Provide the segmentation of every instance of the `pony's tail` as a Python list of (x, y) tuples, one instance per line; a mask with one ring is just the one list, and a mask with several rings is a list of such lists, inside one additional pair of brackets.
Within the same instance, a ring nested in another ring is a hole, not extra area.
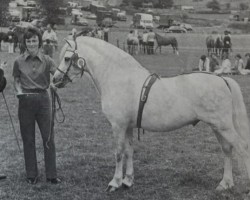
[(244, 101), (241, 90), (238, 84), (233, 79), (227, 78), (225, 76), (225, 79), (229, 85), (232, 95), (233, 107), (233, 121), (236, 132), (240, 135), (241, 138), (249, 144), (250, 144), (250, 135), (249, 122), (247, 113)]

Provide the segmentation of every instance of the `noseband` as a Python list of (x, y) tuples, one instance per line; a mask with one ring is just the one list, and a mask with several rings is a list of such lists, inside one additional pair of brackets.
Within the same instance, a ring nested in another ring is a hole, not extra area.
[[(71, 82), (74, 80), (70, 78), (68, 74), (72, 66), (78, 66), (79, 68), (79, 61), (83, 60), (84, 61), (84, 65), (81, 68), (80, 77), (82, 77), (84, 73), (85, 70), (84, 70), (86, 63), (85, 59), (81, 57), (79, 57), (77, 49), (77, 44), (75, 39), (74, 37), (75, 46), (75, 50), (67, 50), (66, 50), (65, 54), (68, 51), (68, 52), (72, 52), (73, 54), (70, 59), (70, 63), (66, 71), (67, 72), (62, 71), (59, 67), (57, 69), (59, 72), (63, 74), (62, 82), (66, 81), (64, 80), (69, 80)], [(66, 41), (70, 47), (72, 47), (70, 43), (66, 39)]]

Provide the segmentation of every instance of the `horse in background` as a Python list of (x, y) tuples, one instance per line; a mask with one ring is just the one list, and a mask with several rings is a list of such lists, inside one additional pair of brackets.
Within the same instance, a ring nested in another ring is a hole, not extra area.
[(8, 37), (7, 33), (3, 32), (0, 32), (0, 52), (1, 50), (1, 46), (2, 40), (4, 42), (8, 42)]
[(139, 31), (135, 30), (133, 31), (133, 35), (127, 38), (127, 43), (128, 53), (132, 55), (137, 54), (138, 54), (139, 50), (139, 43), (138, 32)]
[(160, 51), (161, 54), (161, 48), (162, 46), (166, 46), (171, 45), (173, 49), (173, 52), (177, 54), (178, 55), (179, 55), (178, 48), (178, 43), (176, 37), (172, 36), (168, 37), (164, 37), (160, 35), (157, 33), (155, 33), (156, 38), (157, 46), (155, 50), (156, 51), (159, 47)]
[(206, 43), (208, 55), (209, 56), (213, 53), (215, 52), (215, 41), (213, 36), (212, 35), (208, 35), (210, 36), (207, 36), (206, 41)]

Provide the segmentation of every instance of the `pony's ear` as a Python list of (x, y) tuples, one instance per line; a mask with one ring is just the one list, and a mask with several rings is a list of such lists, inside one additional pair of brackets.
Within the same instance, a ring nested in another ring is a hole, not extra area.
[(67, 44), (72, 48), (73, 48), (69, 41), (66, 39), (64, 39)]

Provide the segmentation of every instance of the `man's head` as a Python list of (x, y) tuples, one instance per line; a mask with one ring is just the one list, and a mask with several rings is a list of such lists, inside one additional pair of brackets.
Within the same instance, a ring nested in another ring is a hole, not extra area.
[(240, 54), (236, 54), (235, 58), (238, 60), (242, 58)]
[(39, 49), (42, 45), (42, 37), (38, 29), (33, 27), (29, 27), (25, 32), (23, 36), (23, 44), (25, 47), (26, 49), (27, 47), (27, 41), (34, 37), (37, 37), (38, 39), (38, 47)]
[(204, 61), (206, 60), (206, 56), (204, 55), (203, 55), (199, 58)]
[(245, 56), (245, 57), (250, 58), (250, 53), (246, 53)]
[(47, 27), (48, 32), (51, 32), (52, 29), (51, 24), (48, 24)]

